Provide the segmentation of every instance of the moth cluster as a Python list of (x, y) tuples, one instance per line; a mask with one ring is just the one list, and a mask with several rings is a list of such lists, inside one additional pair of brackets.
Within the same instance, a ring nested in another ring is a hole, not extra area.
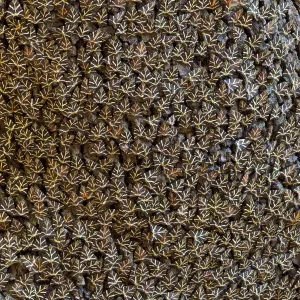
[(156, 299), (160, 300), (227, 299), (298, 299), (300, 284), (300, 187), (299, 164), (300, 144), (299, 132), (300, 112), (300, 32), (299, 5), (290, 1), (258, 0), (114, 0), (4, 0), (0, 7), (0, 298), (25, 300), (64, 299)]

